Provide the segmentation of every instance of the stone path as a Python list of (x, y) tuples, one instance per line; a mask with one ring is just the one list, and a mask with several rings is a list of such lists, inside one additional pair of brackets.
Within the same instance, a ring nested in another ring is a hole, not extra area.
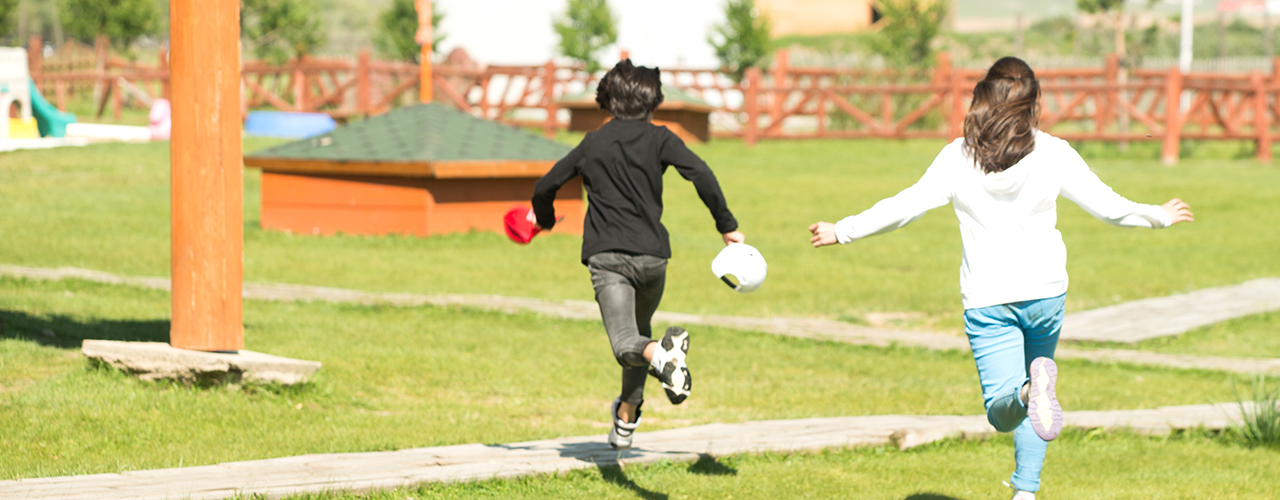
[[(236, 495), (257, 494), (273, 498), (296, 493), (393, 488), (428, 482), (461, 482), (561, 472), (615, 464), (649, 463), (661, 460), (692, 461), (707, 456), (770, 451), (797, 451), (894, 444), (904, 449), (948, 438), (975, 438), (995, 434), (984, 416), (885, 416), (817, 418), (706, 425), (636, 434), (636, 448), (622, 453), (608, 448), (603, 435), (573, 437), (499, 445), (472, 444), (382, 452), (320, 454), (192, 467), (105, 474), (0, 481), (0, 500), (220, 499)], [(1145, 434), (1165, 434), (1172, 430), (1193, 428), (1222, 429), (1239, 421), (1240, 409), (1233, 405), (1198, 405), (1127, 411), (1067, 412), (1064, 425), (1079, 428), (1130, 428)]]
[[(599, 321), (599, 310), (594, 302), (570, 300), (556, 301), (480, 294), (433, 294), (381, 293), (313, 286), (245, 282), (242, 295), (247, 299), (282, 301), (316, 301), (371, 304), (457, 306), (510, 313), (531, 312), (566, 319)], [(969, 350), (967, 339), (958, 336), (870, 327), (831, 320), (776, 317), (769, 318), (694, 314), (660, 311), (653, 316), (656, 323), (712, 326), (860, 345), (884, 346), (899, 345), (941, 350)], [(1222, 358), (1218, 357), (1165, 354), (1135, 350), (1105, 349), (1089, 350), (1060, 347), (1055, 356), (1060, 359), (1080, 359), (1101, 362), (1118, 362), (1142, 365), (1255, 374), (1280, 375), (1280, 359)], [(171, 286), (167, 278), (123, 276), (104, 272), (65, 267), (54, 269), (0, 265), (0, 276), (47, 280), (74, 279), (166, 290)], [(1231, 294), (1209, 295), (1224, 300), (1236, 296)], [(1150, 314), (1157, 317), (1165, 312), (1149, 308)], [(1077, 315), (1090, 312), (1068, 314), (1068, 323)], [(1230, 304), (1217, 304), (1223, 308), (1230, 308)]]
[(1203, 289), (1188, 293), (1133, 301), (1111, 306), (1068, 314), (1065, 320), (1060, 339), (1132, 343), (1152, 338), (1181, 334), (1193, 329), (1240, 317), (1280, 310), (1280, 278), (1261, 278), (1234, 285)]

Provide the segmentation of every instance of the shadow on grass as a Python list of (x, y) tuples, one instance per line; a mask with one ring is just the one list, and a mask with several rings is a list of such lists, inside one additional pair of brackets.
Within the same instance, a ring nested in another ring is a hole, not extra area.
[(22, 311), (0, 310), (0, 338), (8, 338), (32, 341), (40, 344), (69, 349), (80, 349), (83, 339), (155, 342), (168, 342), (170, 323), (165, 320), (100, 320), (86, 321), (60, 315), (45, 317), (33, 316)]
[(622, 468), (615, 466), (599, 466), (602, 479), (606, 481), (627, 489), (633, 492), (641, 498), (648, 500), (667, 500), (669, 495), (644, 488), (628, 478)]
[(961, 500), (954, 497), (946, 495), (933, 493), (918, 493), (905, 497), (905, 500)]
[(701, 454), (698, 460), (689, 466), (687, 470), (693, 474), (713, 476), (735, 476), (738, 472), (736, 468), (724, 464), (718, 461), (715, 457), (705, 454)]
[[(170, 322), (166, 320), (100, 320), (86, 321), (59, 315), (44, 317), (33, 316), (24, 312), (0, 309), (0, 339), (16, 339), (64, 349), (81, 349), (83, 340), (107, 340), (168, 343)], [(195, 380), (179, 381), (160, 380), (151, 383), (156, 387), (163, 388), (171, 384), (204, 388), (213, 388), (234, 385), (239, 391), (247, 393), (264, 392), (286, 396), (298, 396), (315, 392), (314, 382), (305, 382), (289, 385), (240, 379), (238, 374), (231, 378), (224, 372), (211, 372), (208, 377)], [(93, 370), (129, 372), (97, 360), (90, 360), (88, 367)]]

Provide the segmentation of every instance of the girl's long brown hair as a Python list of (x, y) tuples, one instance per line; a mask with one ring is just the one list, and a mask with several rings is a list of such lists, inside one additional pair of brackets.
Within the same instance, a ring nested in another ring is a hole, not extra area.
[(997, 61), (989, 70), (985, 78), (975, 86), (972, 104), (964, 120), (964, 151), (985, 173), (994, 173), (1003, 171), (1015, 164), (1035, 149), (1035, 131), (1038, 124), (1040, 88), (1033, 71), (1024, 61), (1013, 57), (1004, 57)]

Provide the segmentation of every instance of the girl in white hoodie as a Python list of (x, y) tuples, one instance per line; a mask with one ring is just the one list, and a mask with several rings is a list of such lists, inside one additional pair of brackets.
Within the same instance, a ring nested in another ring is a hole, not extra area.
[(1056, 225), (1056, 199), (1060, 194), (1104, 222), (1123, 227), (1161, 228), (1193, 219), (1187, 204), (1176, 198), (1160, 206), (1140, 204), (1121, 197), (1099, 179), (1067, 142), (1038, 130), (1040, 88), (1031, 68), (1020, 59), (1009, 57), (998, 60), (975, 87), (973, 101), (964, 121), (964, 137), (946, 145), (916, 184), (862, 212), (834, 223), (820, 222), (810, 225), (813, 247), (848, 243), (903, 227), (932, 209), (952, 203), (960, 224), (963, 249), (960, 279), (966, 331), (976, 362), (989, 422), (1000, 432), (1014, 431), (1016, 469), (1011, 478), (1015, 500), (1034, 500), (1048, 442), (1056, 438), (1062, 427), (1062, 411), (1054, 393), (1058, 369), (1052, 360), (1061, 328), (1068, 283), (1065, 246)]

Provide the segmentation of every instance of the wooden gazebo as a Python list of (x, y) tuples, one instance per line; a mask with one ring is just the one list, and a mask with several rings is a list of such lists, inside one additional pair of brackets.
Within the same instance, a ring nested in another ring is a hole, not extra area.
[[(706, 102), (679, 89), (668, 85), (662, 85), (664, 100), (654, 114), (653, 123), (667, 127), (687, 142), (705, 142), (710, 139), (709, 124), (709, 113), (716, 109)], [(613, 117), (608, 111), (600, 108), (595, 99), (595, 90), (583, 92), (563, 97), (556, 102), (560, 107), (571, 110), (569, 131), (585, 132), (594, 130)]]
[[(261, 168), (261, 227), (310, 234), (401, 234), (422, 235), (481, 230), (503, 231), (502, 215), (515, 205), (528, 205), (535, 181), (570, 151), (569, 147), (509, 126), (483, 120), (442, 104), (428, 103), (396, 109), (386, 114), (344, 126), (323, 135), (277, 146), (245, 157), (245, 166)], [(559, 191), (557, 209), (565, 218), (555, 231), (581, 234), (584, 209), (581, 180), (574, 179)]]

